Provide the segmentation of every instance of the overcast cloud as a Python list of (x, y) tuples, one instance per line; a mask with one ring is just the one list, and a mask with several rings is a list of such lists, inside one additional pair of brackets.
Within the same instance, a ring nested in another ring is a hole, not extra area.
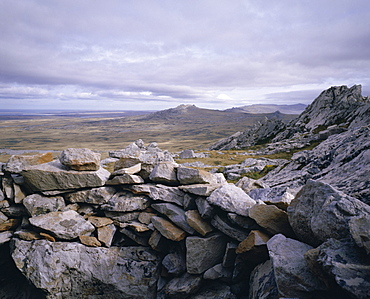
[(344, 85), (363, 84), (363, 95), (370, 95), (370, 0), (312, 0), (308, 1), (284, 0), (245, 1), (239, 0), (189, 0), (185, 1), (165, 0), (77, 0), (0, 0), (0, 107), (4, 109), (37, 108), (53, 109), (156, 110), (168, 108), (184, 103), (206, 108), (219, 109), (258, 103), (294, 104), (299, 102), (308, 104), (323, 90), (333, 85)]

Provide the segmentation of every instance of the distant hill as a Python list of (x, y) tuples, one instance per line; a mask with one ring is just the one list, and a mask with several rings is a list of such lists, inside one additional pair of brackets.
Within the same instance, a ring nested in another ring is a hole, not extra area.
[(272, 104), (252, 104), (254, 105), (249, 105), (227, 109), (224, 111), (231, 112), (240, 112), (256, 114), (265, 113), (272, 113), (278, 111), (284, 114), (296, 114), (298, 115), (303, 112), (307, 105), (303, 104), (282, 105)]

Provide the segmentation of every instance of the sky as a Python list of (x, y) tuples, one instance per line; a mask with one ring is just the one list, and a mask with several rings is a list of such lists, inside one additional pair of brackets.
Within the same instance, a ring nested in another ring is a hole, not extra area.
[(263, 0), (182, 0), (0, 0), (0, 109), (162, 110), (182, 104), (194, 104), (199, 107), (213, 109), (223, 109), (253, 104), (309, 104), (324, 90), (332, 86), (361, 84), (364, 97), (370, 95), (370, 0)]

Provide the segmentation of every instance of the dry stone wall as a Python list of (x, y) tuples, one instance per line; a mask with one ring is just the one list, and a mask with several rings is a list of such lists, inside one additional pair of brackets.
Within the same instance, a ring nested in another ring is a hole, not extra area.
[[(21, 273), (29, 284), (22, 293), (23, 298), (266, 298), (290, 297), (294, 298), (368, 298), (370, 294), (369, 224), (370, 210), (368, 205), (321, 182), (309, 181), (296, 196), (245, 178), (235, 185), (227, 183), (222, 174), (214, 174), (176, 164), (169, 153), (161, 150), (154, 144), (147, 146), (140, 140), (120, 151), (112, 152), (110, 158), (100, 161), (100, 155), (87, 149), (67, 149), (54, 161), (49, 153), (31, 156), (14, 156), (4, 165), (1, 175), (0, 210), (0, 249), (9, 252), (7, 263), (13, 263), (13, 272)], [(0, 288), (2, 298), (18, 298), (22, 288), (10, 288), (10, 281), (2, 278)]]

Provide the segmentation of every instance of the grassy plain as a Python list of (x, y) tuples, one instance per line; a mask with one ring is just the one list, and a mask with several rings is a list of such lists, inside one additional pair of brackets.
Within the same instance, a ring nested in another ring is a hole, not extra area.
[[(105, 113), (100, 116), (85, 117), (57, 116), (30, 117), (14, 119), (0, 118), (0, 148), (19, 150), (61, 150), (71, 147), (86, 147), (93, 150), (106, 151), (122, 149), (139, 138), (147, 144), (151, 142), (157, 142), (160, 148), (175, 152), (185, 149), (204, 149), (220, 139), (231, 135), (238, 131), (243, 131), (266, 117), (272, 117), (272, 114), (256, 114), (236, 113), (205, 109), (193, 107), (192, 109), (179, 110), (175, 108), (144, 115), (124, 117), (111, 116)], [(294, 115), (282, 115), (286, 121), (292, 119)]]

